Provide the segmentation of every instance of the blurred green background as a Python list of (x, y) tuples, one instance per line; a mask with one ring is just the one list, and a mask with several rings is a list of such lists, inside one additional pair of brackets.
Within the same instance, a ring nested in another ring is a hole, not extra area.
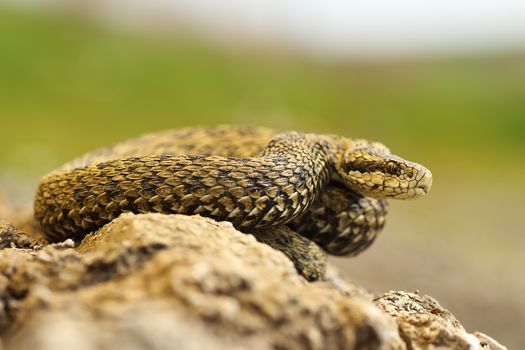
[(292, 53), (219, 46), (183, 33), (165, 35), (123, 32), (74, 17), (25, 14), (3, 9), (0, 14), (0, 185), (18, 203), (29, 202), (38, 177), (61, 164), (87, 151), (133, 136), (155, 130), (197, 125), (234, 124), (262, 125), (284, 130), (304, 130), (367, 138), (383, 142), (399, 155), (427, 166), (433, 171), (435, 181), (432, 193), (421, 201), (392, 203), (390, 218), (384, 233), (370, 250), (355, 259), (333, 259), (349, 277), (378, 292), (394, 289), (418, 290), (436, 297), (459, 318), (469, 331), (478, 330), (489, 334), (511, 348), (525, 348), (525, 342), (516, 331), (525, 325), (525, 226), (524, 222), (525, 78), (525, 52), (518, 52), (488, 56), (467, 56), (420, 60), (401, 60), (384, 63), (319, 63)]

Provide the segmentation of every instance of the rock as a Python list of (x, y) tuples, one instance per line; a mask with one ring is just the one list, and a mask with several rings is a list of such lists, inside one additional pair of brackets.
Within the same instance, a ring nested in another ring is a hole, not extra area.
[(498, 342), (496, 340), (485, 334), (480, 332), (475, 332), (474, 334), (478, 339), (479, 340), (482, 347), (487, 348), (487, 347), (493, 350), (507, 350), (507, 348)]
[(399, 332), (409, 349), (456, 349), (460, 350), (491, 349), (501, 349), (496, 347), (496, 343), (491, 344), (484, 338), (471, 334), (467, 333), (458, 320), (447, 310), (442, 307), (436, 300), (429, 296), (422, 296), (416, 293), (398, 292), (391, 291), (386, 293), (379, 298), (375, 300), (375, 304), (395, 318), (398, 325)]
[(37, 249), (48, 244), (43, 238), (34, 237), (33, 235), (27, 234), (8, 222), (0, 219), (0, 249), (9, 248), (22, 248)]
[(344, 280), (330, 266), (323, 281), (310, 283), (298, 273), (293, 264), (284, 254), (234, 229), (231, 224), (195, 216), (151, 214), (124, 214), (98, 231), (89, 235), (75, 248), (72, 241), (44, 246), (32, 241), (10, 225), (0, 226), (9, 233), (0, 233), (0, 237), (7, 237), (0, 253), (0, 328), (7, 349), (110, 349), (116, 347), (130, 349), (348, 349), (450, 349), (471, 348), (498, 349), (485, 340), (468, 335), (456, 319), (431, 298), (391, 291), (373, 302), (371, 294), (364, 289)]

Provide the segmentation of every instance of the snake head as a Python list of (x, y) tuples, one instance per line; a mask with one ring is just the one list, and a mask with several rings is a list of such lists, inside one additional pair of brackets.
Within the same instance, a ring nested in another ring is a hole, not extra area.
[(358, 146), (350, 151), (344, 153), (339, 161), (337, 172), (339, 176), (345, 185), (356, 192), (366, 196), (378, 199), (386, 198), (405, 199), (417, 198), (423, 196), (430, 190), (432, 183), (432, 175), (430, 171), (422, 165), (408, 161), (390, 153), (390, 151), (383, 145), (379, 143), (361, 142)]

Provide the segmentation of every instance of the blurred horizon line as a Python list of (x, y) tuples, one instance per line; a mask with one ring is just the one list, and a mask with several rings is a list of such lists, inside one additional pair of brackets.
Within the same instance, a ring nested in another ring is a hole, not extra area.
[(416, 2), (405, 0), (393, 7), (378, 5), (382, 0), (364, 4), (330, 1), (321, 5), (308, 3), (293, 7), (294, 0), (279, 2), (260, 0), (241, 1), (227, 0), (220, 2), (212, 0), (156, 0), (147, 2), (114, 0), (6, 0), (5, 4), (12, 8), (41, 11), (90, 19), (122, 29), (143, 32), (176, 32), (200, 37), (222, 45), (275, 50), (279, 53), (299, 54), (308, 58), (327, 63), (354, 62), (427, 61), (475, 56), (485, 57), (513, 55), (525, 52), (525, 5), (508, 0), (498, 2), (486, 1), (478, 4), (469, 0), (454, 3), (454, 12), (441, 3), (440, 7), (430, 3), (423, 7)]

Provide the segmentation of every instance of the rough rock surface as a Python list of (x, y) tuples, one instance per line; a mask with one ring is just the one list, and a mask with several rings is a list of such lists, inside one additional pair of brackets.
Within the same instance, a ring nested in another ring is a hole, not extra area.
[(422, 296), (415, 293), (411, 293), (390, 291), (375, 300), (375, 304), (395, 318), (398, 325), (398, 329), (401, 336), (406, 342), (409, 349), (463, 349), (467, 350), (480, 349), (505, 349), (503, 347), (488, 336), (478, 333), (473, 335), (466, 332), (458, 320), (447, 310), (442, 307), (436, 300), (429, 296)]
[(37, 249), (43, 246), (48, 244), (43, 238), (39, 238), (22, 231), (13, 225), (8, 222), (4, 220), (0, 219), (0, 249), (11, 248), (32, 248)]
[(451, 314), (430, 298), (408, 293), (390, 292), (372, 302), (371, 293), (342, 279), (330, 268), (324, 281), (310, 283), (298, 274), (292, 263), (284, 254), (237, 231), (228, 223), (218, 223), (210, 219), (177, 215), (146, 214), (140, 215), (125, 214), (96, 232), (89, 235), (76, 247), (72, 241), (47, 245), (6, 223), (0, 224), (0, 303), (0, 330), (6, 348), (21, 349), (164, 349), (168, 348), (181, 349), (503, 349), (486, 335), (469, 335)]

